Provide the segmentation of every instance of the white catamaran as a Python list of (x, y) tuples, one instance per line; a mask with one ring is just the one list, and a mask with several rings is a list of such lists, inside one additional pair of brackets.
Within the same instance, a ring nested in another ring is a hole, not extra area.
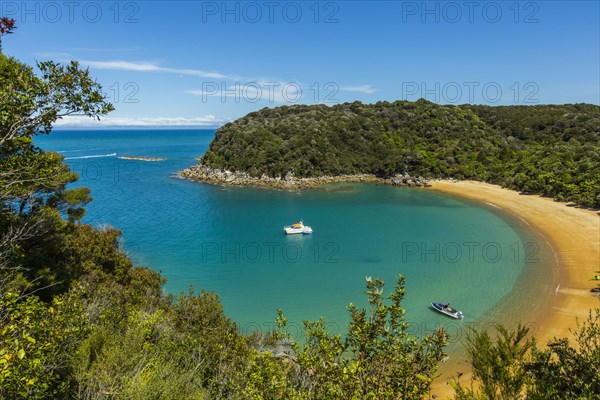
[(302, 221), (299, 222), (288, 226), (284, 226), (284, 230), (286, 234), (312, 234), (313, 232), (312, 228), (309, 226), (305, 226)]

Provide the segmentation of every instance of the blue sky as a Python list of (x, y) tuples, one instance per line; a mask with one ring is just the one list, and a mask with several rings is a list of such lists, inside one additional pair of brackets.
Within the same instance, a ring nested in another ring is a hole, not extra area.
[[(473, 103), (495, 105), (600, 102), (600, 9), (598, 1), (380, 1), (246, 1), (242, 2), (202, 1), (59, 1), (29, 2), (0, 0), (0, 14), (16, 19), (17, 34), (3, 38), (4, 52), (28, 63), (49, 59), (64, 61), (74, 59), (89, 67), (117, 109), (101, 125), (141, 125), (216, 126), (260, 108), (292, 104), (335, 103), (358, 100), (364, 102), (426, 99), (445, 104)], [(89, 125), (90, 121), (71, 119), (62, 123), (77, 126)]]

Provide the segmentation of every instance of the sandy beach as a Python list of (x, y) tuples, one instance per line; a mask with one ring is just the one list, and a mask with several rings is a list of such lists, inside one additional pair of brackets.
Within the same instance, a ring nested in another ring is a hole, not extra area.
[[(534, 322), (539, 328), (536, 334), (539, 343), (543, 344), (555, 337), (573, 338), (569, 330), (575, 327), (577, 319), (585, 319), (590, 309), (600, 307), (600, 299), (592, 296), (589, 290), (598, 284), (590, 279), (600, 271), (600, 217), (597, 211), (578, 208), (536, 195), (526, 195), (494, 185), (471, 181), (452, 182), (448, 181), (432, 181), (432, 189), (448, 194), (454, 195), (481, 202), (497, 207), (521, 219), (544, 237), (555, 256), (548, 266), (548, 270), (557, 269), (558, 283), (551, 301), (549, 312), (532, 318), (529, 322)], [(450, 366), (446, 370), (442, 367), (440, 378), (434, 384), (433, 393), (443, 398), (452, 398), (453, 391), (445, 382), (456, 373), (456, 366)], [(466, 376), (460, 380), (465, 383), (470, 379)]]

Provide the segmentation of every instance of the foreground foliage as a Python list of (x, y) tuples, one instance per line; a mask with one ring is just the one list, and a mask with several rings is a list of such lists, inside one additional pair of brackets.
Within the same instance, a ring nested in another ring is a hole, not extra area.
[[(405, 278), (400, 277), (393, 292), (388, 298), (390, 304), (386, 304), (382, 296), (384, 285), (382, 280), (367, 278), (367, 290), (370, 306), (369, 310), (360, 309), (351, 303), (348, 308), (351, 318), (345, 340), (339, 335), (331, 335), (326, 331), (324, 319), (314, 322), (305, 322), (305, 344), (299, 352), (291, 382), (299, 382), (295, 385), (302, 398), (329, 399), (419, 399), (427, 396), (438, 365), (445, 356), (444, 349), (448, 337), (443, 329), (420, 339), (407, 334), (408, 326), (404, 319), (404, 310), (401, 306), (405, 291)], [(280, 312), (278, 321), (281, 329), (285, 329), (285, 319)], [(280, 331), (275, 337), (279, 338), (290, 338)]]
[(574, 346), (565, 338), (551, 340), (545, 349), (538, 348), (534, 338), (529, 335), (529, 329), (522, 326), (510, 330), (501, 326), (497, 327), (495, 339), (488, 331), (480, 332), (472, 331), (467, 340), (467, 350), (473, 370), (473, 382), (468, 388), (458, 381), (452, 383), (456, 391), (456, 398), (463, 400), (509, 400), (524, 399), (541, 400), (560, 399), (571, 400), (600, 399), (600, 308), (589, 312), (588, 319), (579, 322), (577, 328), (572, 331), (576, 342)]
[(336, 105), (286, 106), (254, 112), (220, 128), (201, 162), (213, 168), (247, 172), (254, 176), (283, 177), (291, 171), (296, 177), (368, 173), (386, 177), (399, 173), (435, 178), (473, 179), (499, 184), (512, 189), (549, 196), (564, 201), (571, 201), (587, 206), (600, 207), (600, 107), (586, 104), (494, 107), (469, 105), (445, 106), (421, 100), (414, 102), (402, 101), (367, 104), (356, 102)]

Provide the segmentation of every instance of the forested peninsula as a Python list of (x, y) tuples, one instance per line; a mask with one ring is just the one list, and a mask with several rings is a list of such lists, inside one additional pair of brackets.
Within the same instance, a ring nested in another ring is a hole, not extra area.
[(546, 105), (526, 106), (440, 105), (422, 99), (415, 102), (401, 101), (366, 104), (357, 102), (334, 105), (299, 105), (265, 108), (247, 115), (218, 129), (209, 149), (195, 166), (182, 172), (183, 177), (214, 183), (280, 187), (303, 187), (335, 181), (376, 181), (422, 187), (428, 179), (444, 178), (477, 180), (532, 194), (539, 194), (589, 207), (600, 207), (600, 106), (587, 104)]

